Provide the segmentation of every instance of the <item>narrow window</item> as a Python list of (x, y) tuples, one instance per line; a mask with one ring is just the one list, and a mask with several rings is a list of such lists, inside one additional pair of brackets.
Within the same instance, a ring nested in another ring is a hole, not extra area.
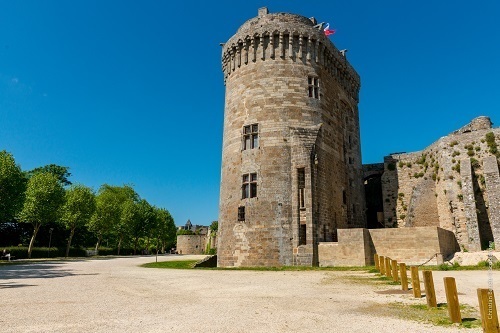
[(250, 195), (249, 174), (246, 174), (242, 176), (242, 199), (249, 198)]
[(299, 245), (306, 245), (306, 224), (300, 224), (299, 233)]
[(244, 206), (240, 206), (239, 208), (238, 206), (238, 221), (245, 221), (245, 208)]
[(242, 177), (242, 199), (249, 198), (257, 197), (257, 174), (255, 173), (252, 173), (248, 174), (244, 174)]
[(257, 197), (257, 174), (255, 173), (251, 173), (250, 176), (250, 198)]
[(319, 99), (319, 79), (315, 77), (308, 77), (308, 96), (312, 98)]
[(257, 148), (258, 146), (259, 141), (258, 136), (258, 124), (251, 124), (253, 125), (248, 125), (243, 127), (243, 150), (252, 149)]
[(298, 170), (297, 168), (298, 186), (298, 190), (299, 208), (304, 210), (305, 206), (305, 169), (303, 168), (299, 168)]
[(345, 190), (343, 190), (343, 204), (347, 204), (347, 195)]

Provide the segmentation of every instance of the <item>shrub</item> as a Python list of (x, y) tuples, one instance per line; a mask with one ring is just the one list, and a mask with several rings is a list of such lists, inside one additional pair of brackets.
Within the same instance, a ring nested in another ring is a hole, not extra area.
[(448, 145), (451, 147), (455, 147), (453, 146), (458, 145), (458, 141), (457, 142), (456, 140), (452, 142)]
[(387, 169), (391, 171), (393, 171), (397, 168), (396, 167), (394, 163), (390, 163), (387, 165)]
[[(49, 251), (49, 247), (36, 247), (32, 249), (31, 258), (46, 258), (65, 257), (65, 247), (61, 248), (51, 247)], [(28, 247), (10, 247), (6, 248), (15, 259), (28, 259)], [(70, 248), (69, 257), (85, 257), (86, 255), (85, 249), (79, 248)]]

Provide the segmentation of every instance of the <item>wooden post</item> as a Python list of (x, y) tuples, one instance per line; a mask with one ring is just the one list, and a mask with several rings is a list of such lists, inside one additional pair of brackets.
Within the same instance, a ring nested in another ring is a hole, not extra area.
[(432, 271), (426, 270), (424, 270), (423, 272), (422, 270), (425, 289), (427, 303), (428, 307), (437, 307), (437, 304), (435, 290), (432, 275)]
[(374, 256), (375, 269), (378, 270), (380, 270), (380, 268), (378, 254), (375, 253)]
[(401, 281), (402, 290), (407, 291), (408, 291), (408, 286), (407, 273), (406, 264), (404, 263), (400, 263), (399, 266), (400, 271)]
[(394, 283), (399, 281), (398, 276), (398, 264), (397, 260), (393, 260), (391, 261), (392, 269), (392, 275)]
[(418, 267), (416, 266), (411, 266), (411, 272), (412, 286), (413, 296), (416, 298), (421, 298), (421, 291), (419, 277), (418, 271)]
[(385, 266), (386, 276), (390, 278), (392, 277), (391, 263), (391, 259), (388, 257), (386, 257), (385, 260)]
[(493, 290), (478, 288), (477, 291), (478, 298), (483, 332), (486, 333), (500, 333), (500, 328), (498, 320), (498, 316), (496, 306)]
[(385, 275), (385, 257), (383, 256), (379, 256), (379, 261), (380, 271), (381, 275)]
[(450, 319), (453, 323), (460, 323), (462, 322), (459, 304), (455, 278), (451, 277), (444, 277), (444, 283), (447, 302)]

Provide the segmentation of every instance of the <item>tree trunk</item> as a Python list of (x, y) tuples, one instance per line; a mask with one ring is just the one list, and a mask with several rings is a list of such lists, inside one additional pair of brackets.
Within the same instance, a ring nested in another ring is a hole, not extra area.
[(65, 257), (67, 258), (69, 255), (70, 248), (73, 236), (74, 236), (75, 228), (77, 227), (73, 227), (70, 232), (70, 234), (68, 240), (66, 252)]
[(150, 237), (148, 235), (147, 239), (146, 248), (146, 254), (149, 254), (150, 241)]
[(122, 243), (123, 235), (124, 234), (121, 234), (119, 240), (119, 242), (117, 248), (117, 255), (120, 255), (121, 243)]
[(31, 239), (30, 242), (28, 250), (28, 259), (31, 259), (31, 254), (35, 239), (40, 227), (40, 225), (39, 223), (35, 223), (34, 227), (34, 231)]
[(95, 250), (97, 254), (98, 248), (99, 248), (102, 237), (100, 234), (98, 237), (98, 241), (97, 241), (95, 249)]

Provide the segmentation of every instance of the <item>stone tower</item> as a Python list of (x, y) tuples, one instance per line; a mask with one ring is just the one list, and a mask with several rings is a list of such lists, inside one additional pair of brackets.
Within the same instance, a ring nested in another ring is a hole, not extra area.
[(266, 8), (260, 8), (257, 16), (245, 22), (223, 46), (222, 63), (226, 88), (219, 217), (218, 267), (251, 266), (316, 265), (318, 260), (318, 242), (336, 240), (338, 228), (365, 227), (365, 212), (360, 145), (358, 109), (359, 76), (347, 61), (344, 52), (339, 51), (323, 33), (323, 24), (317, 24), (315, 19), (287, 13), (270, 14)]

